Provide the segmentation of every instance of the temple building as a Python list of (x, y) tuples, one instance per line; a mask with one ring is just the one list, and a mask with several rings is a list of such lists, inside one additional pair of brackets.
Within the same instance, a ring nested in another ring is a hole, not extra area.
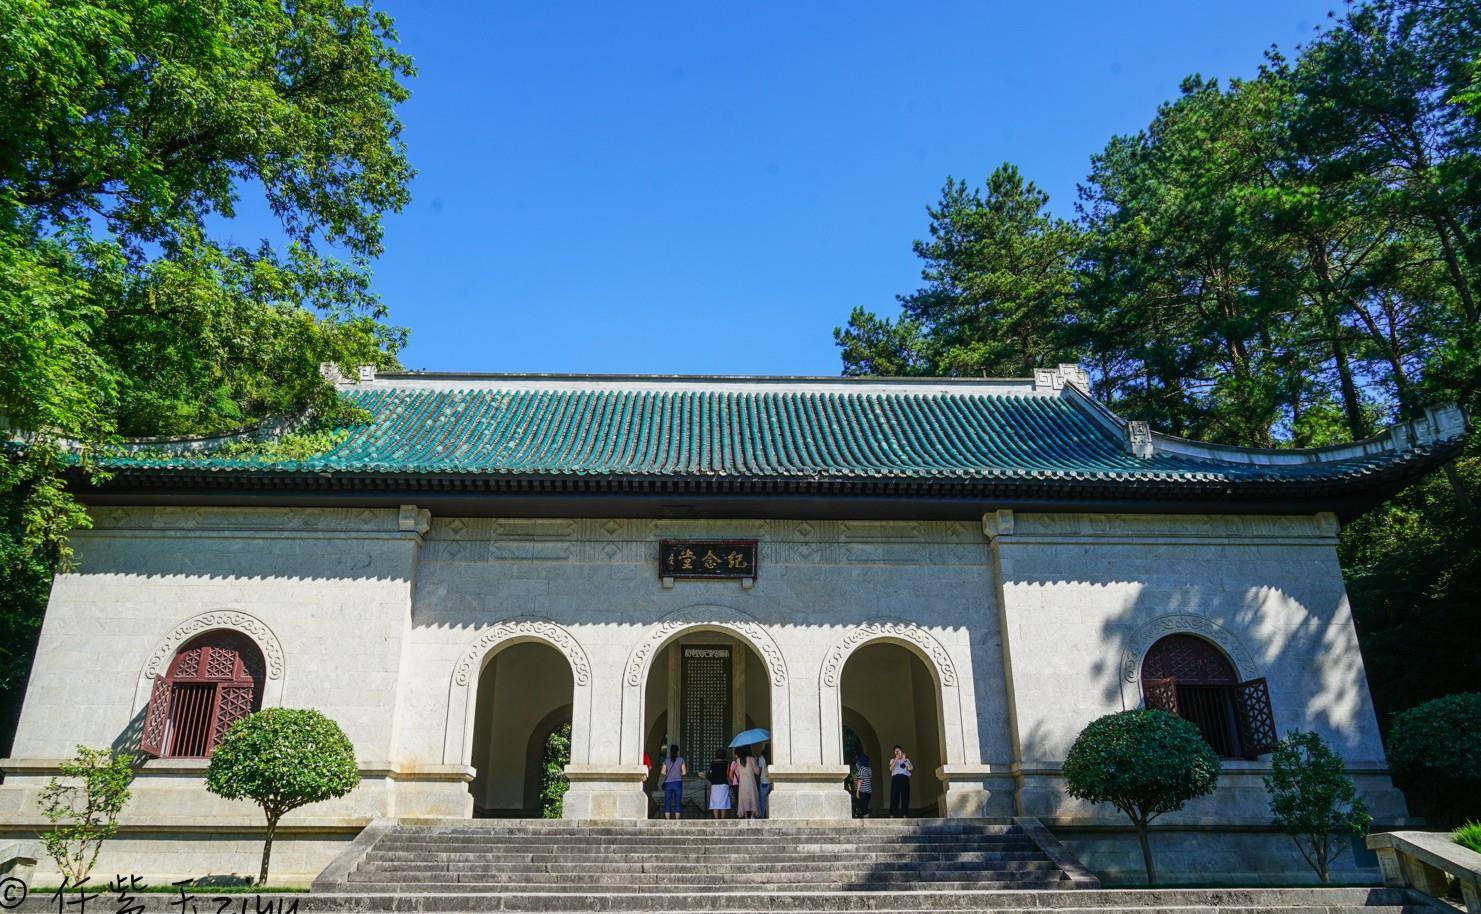
[[(35, 848), (39, 791), (78, 744), (145, 752), (121, 835), (106, 846), (98, 871), (173, 877), (256, 871), (262, 814), (204, 791), (206, 759), (229, 725), (259, 707), (315, 707), (338, 722), (356, 746), (363, 780), (349, 796), (294, 812), (278, 832), (275, 872), (313, 876), (375, 816), (409, 820), (541, 815), (543, 757), (550, 734), (570, 728), (564, 817), (587, 821), (656, 817), (654, 761), (667, 743), (679, 742), (696, 770), (741, 729), (770, 730), (771, 819), (848, 819), (847, 761), (862, 750), (880, 763), (897, 743), (914, 759), (913, 816), (1036, 817), (1097, 872), (1139, 872), (1141, 855), (1123, 814), (1066, 797), (1061, 762), (1082, 727), (1104, 714), (1147, 705), (1192, 720), (1225, 761), (1217, 792), (1158, 823), (1160, 866), (1174, 877), (1260, 872), (1266, 879), (1310, 873), (1271, 821), (1262, 780), (1278, 735), (1315, 729), (1344, 757), (1381, 827), (1407, 821), (1403, 797), (1391, 786), (1336, 551), (1339, 526), (1457, 454), (1465, 417), (1443, 408), (1354, 444), (1310, 450), (1250, 450), (1172, 438), (1116, 416), (1089, 395), (1086, 373), (1067, 364), (1022, 380), (408, 374), (335, 376), (343, 396), (372, 415), (329, 452), (302, 460), (212, 456), (213, 441), (158, 442), (107, 462), (107, 481), (78, 485), (94, 524), (75, 533), (76, 565), (56, 578), (0, 799), (0, 843)], [(1376, 872), (1371, 859), (1355, 852), (1341, 866)]]

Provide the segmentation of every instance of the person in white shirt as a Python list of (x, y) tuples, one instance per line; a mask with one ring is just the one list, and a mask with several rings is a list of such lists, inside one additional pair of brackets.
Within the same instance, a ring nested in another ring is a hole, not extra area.
[(670, 745), (668, 755), (662, 766), (660, 778), (664, 794), (663, 811), (666, 819), (675, 820), (681, 818), (682, 804), (683, 777), (687, 776), (687, 762), (680, 754), (680, 746)]
[(910, 782), (913, 771), (913, 764), (900, 745), (895, 745), (889, 765), (891, 777), (890, 784), (890, 801), (889, 808), (891, 817), (906, 817), (910, 812)]

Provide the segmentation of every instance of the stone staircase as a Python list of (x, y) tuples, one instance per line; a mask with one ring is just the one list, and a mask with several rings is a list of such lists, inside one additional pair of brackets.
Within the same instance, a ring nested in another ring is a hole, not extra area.
[(1076, 888), (1074, 880), (1020, 825), (1009, 822), (949, 820), (863, 820), (846, 825), (693, 821), (587, 825), (530, 821), (491, 825), (394, 826), (379, 838), (341, 882), (316, 881), (316, 889), (364, 893), (433, 893), (525, 895), (566, 894), (585, 896), (603, 894), (683, 896), (722, 893), (846, 893), (932, 890), (936, 892)]
[(407, 912), (721, 912), (737, 914), (768, 912), (979, 912), (1019, 914), (1030, 908), (1089, 914), (1126, 911), (1143, 914), (1415, 914), (1423, 909), (1424, 897), (1393, 889), (1198, 889), (1106, 890), (1034, 819), (1011, 820), (864, 820), (847, 823), (659, 821), (616, 824), (530, 821), (374, 824), (314, 882), (312, 894), (300, 897), (300, 914)]

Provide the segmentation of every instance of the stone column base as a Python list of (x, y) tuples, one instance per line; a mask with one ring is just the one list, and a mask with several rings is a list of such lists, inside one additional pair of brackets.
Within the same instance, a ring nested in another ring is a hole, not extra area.
[(978, 818), (987, 817), (1010, 817), (1015, 814), (1013, 796), (1015, 783), (1011, 775), (994, 770), (990, 765), (944, 765), (936, 769), (936, 775), (942, 783), (942, 793), (938, 801), (938, 813), (944, 817)]
[(563, 799), (562, 818), (581, 820), (620, 820), (647, 819), (649, 803), (644, 791), (647, 769), (642, 766), (618, 766), (568, 765), (564, 771), (569, 781), (569, 787)]
[(776, 820), (785, 819), (848, 819), (852, 817), (852, 800), (842, 784), (849, 771), (846, 766), (823, 766), (773, 765), (767, 770), (773, 789), (769, 801), (769, 818)]

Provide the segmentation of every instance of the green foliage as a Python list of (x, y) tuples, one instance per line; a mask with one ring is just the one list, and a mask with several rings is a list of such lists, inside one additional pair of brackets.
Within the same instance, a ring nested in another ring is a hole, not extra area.
[(62, 762), (59, 767), (62, 779), (52, 777), (38, 798), (42, 813), (53, 827), (40, 836), (48, 855), (54, 860), (68, 884), (78, 885), (87, 879), (105, 841), (117, 834), (119, 814), (131, 795), (130, 787), (134, 774), (132, 757), (127, 754), (78, 746), (75, 757)]
[(328, 453), (346, 441), (350, 433), (349, 428), (314, 422), (298, 430), (260, 440), (250, 439), (232, 441), (222, 445), (191, 450), (175, 451), (155, 448), (109, 451), (105, 453), (136, 458), (181, 460), (203, 460), (220, 459), (253, 460), (268, 462), (282, 460), (302, 460)]
[(915, 252), (923, 262), (924, 287), (899, 299), (905, 314), (899, 322), (881, 318), (858, 307), (846, 327), (836, 329), (833, 336), (843, 352), (845, 374), (925, 374), (1023, 376), (1035, 367), (1068, 359), (1061, 326), (1069, 311), (1073, 281), (1071, 266), (1082, 239), (1076, 227), (1047, 213), (1048, 196), (1007, 163), (991, 173), (981, 191), (949, 178), (936, 205), (928, 208), (930, 239), (915, 242)]
[[(1481, 678), (1481, 626), (1474, 625), (1474, 607), (1481, 605), (1481, 512), (1460, 503), (1456, 487), (1438, 473), (1343, 527), (1339, 548), (1369, 680), (1380, 722), (1387, 724), (1394, 713), (1442, 696), (1474, 689)], [(1481, 460), (1472, 444), (1467, 456), (1455, 463), (1456, 476), (1466, 492), (1481, 492)]]
[(1329, 867), (1345, 847), (1342, 838), (1364, 836), (1373, 821), (1351, 778), (1346, 773), (1341, 759), (1316, 732), (1292, 732), (1279, 742), (1271, 757), (1272, 772), (1263, 779), (1270, 798), (1271, 810), (1276, 823), (1290, 836), (1323, 883), (1330, 882)]
[[(386, 15), (349, 0), (311, 0), (287, 5), (266, 0), (208, 0), (184, 5), (156, 0), (21, 0), (0, 6), (0, 138), (0, 415), (27, 440), (20, 477), (0, 481), (20, 496), (27, 546), (65, 557), (65, 533), (86, 521), (57, 480), (65, 469), (54, 444), (66, 438), (86, 456), (118, 435), (167, 435), (223, 431), (263, 416), (312, 410), (332, 418), (339, 402), (317, 371), (320, 361), (391, 366), (404, 334), (381, 323), (385, 311), (369, 289), (369, 260), (381, 252), (381, 214), (404, 207), (410, 175), (395, 109), (408, 95), (401, 81), (413, 73)], [(245, 192), (259, 192), (279, 218), (280, 238), (249, 248), (214, 240), (206, 228), (231, 215)]]
[[(381, 251), (382, 215), (406, 205), (410, 175), (396, 109), (406, 98), (412, 62), (398, 50), (390, 17), (354, 0), (309, 0), (287, 4), (265, 0), (14, 0), (0, 6), (0, 438), (21, 437), (25, 447), (0, 455), (0, 580), (17, 582), (18, 590), (0, 589), (0, 606), (19, 637), (3, 639), (0, 675), (7, 707), (30, 661), (28, 633), (40, 616), (35, 573), (67, 563), (69, 530), (88, 526), (88, 518), (64, 481), (76, 475), (98, 479), (90, 458), (118, 437), (220, 433), (264, 417), (312, 412), (325, 421), (344, 421), (343, 405), (317, 371), (320, 362), (393, 368), (405, 332), (384, 323), (385, 311), (369, 287), (369, 263)], [(224, 240), (239, 200), (245, 194), (259, 194), (279, 219), (278, 237), (247, 247)], [(82, 466), (64, 458), (63, 439)]]
[(1451, 695), (1430, 701), (1396, 715), (1387, 742), (1388, 757), (1396, 785), (1405, 791), (1414, 812), (1424, 816), (1432, 825), (1449, 828), (1481, 815), (1481, 691)]
[(266, 885), (273, 837), (281, 816), (302, 806), (344, 796), (359, 784), (359, 771), (353, 745), (334, 721), (311, 709), (272, 708), (259, 711), (232, 725), (213, 751), (206, 775), (206, 789), (227, 799), (249, 799), (263, 808), (268, 824), (258, 885)]
[(1471, 850), (1481, 853), (1481, 821), (1471, 821), (1462, 825), (1454, 831), (1452, 837), (1455, 842)]
[(1133, 710), (1107, 715), (1090, 723), (1079, 735), (1063, 763), (1068, 795), (1092, 803), (1109, 803), (1130, 817), (1142, 845), (1149, 884), (1156, 884), (1155, 867), (1147, 836), (1147, 825), (1162, 814), (1179, 810), (1190, 800), (1213, 793), (1221, 768), (1220, 760), (1194, 724), (1161, 710)]
[[(930, 213), (930, 239), (916, 243), (928, 284), (906, 297), (898, 320), (857, 308), (835, 335), (846, 374), (1018, 373), (1077, 353), (1086, 360), (1096, 395), (1119, 413), (1173, 434), (1243, 446), (1319, 446), (1360, 438), (1441, 402), (1481, 411), (1481, 4), (1359, 0), (1288, 58), (1273, 50), (1255, 78), (1222, 83), (1194, 75), (1136, 132), (1109, 138), (1080, 188), (1074, 242), (1040, 209), (1042, 197), (1001, 170), (980, 194), (951, 181)], [(1481, 676), (1481, 631), (1472, 618), (1481, 598), (1481, 454), (1474, 443), (1455, 464), (1343, 527), (1340, 549), (1379, 721), (1425, 700), (1472, 688)], [(1034, 300), (1046, 321), (1022, 325), (1035, 345), (1019, 344), (1013, 317)], [(1034, 263), (1023, 283), (1004, 264)]]
[(542, 818), (557, 819), (561, 817), (563, 809), (563, 798), (569, 787), (569, 780), (565, 773), (565, 768), (570, 762), (571, 740), (571, 726), (568, 722), (552, 730), (545, 740), (542, 753), (539, 789), (540, 793)]

